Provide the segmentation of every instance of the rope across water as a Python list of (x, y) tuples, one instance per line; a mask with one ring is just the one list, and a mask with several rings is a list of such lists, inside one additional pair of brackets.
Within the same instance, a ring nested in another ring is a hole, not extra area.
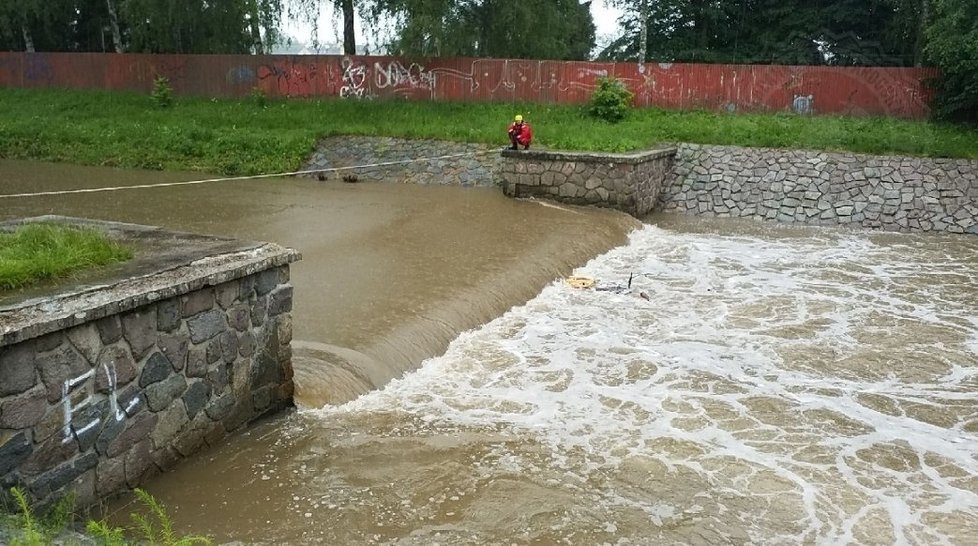
[(323, 168), (280, 173), (215, 178), (187, 181), (94, 188), (87, 188), (29, 193), (7, 194), (0, 194), (0, 199), (9, 198), (21, 198), (62, 195), (105, 192), (127, 190), (206, 184), (216, 182), (234, 181), (316, 174), (385, 166), (449, 159), (490, 153), (495, 150), (482, 150), (477, 151), (396, 161), (381, 162), (345, 167)]

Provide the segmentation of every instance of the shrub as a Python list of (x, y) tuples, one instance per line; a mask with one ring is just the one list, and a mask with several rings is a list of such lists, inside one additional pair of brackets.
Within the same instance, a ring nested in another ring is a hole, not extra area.
[(168, 79), (164, 76), (157, 76), (154, 81), (153, 89), (151, 93), (151, 97), (156, 105), (161, 108), (167, 108), (172, 105), (173, 100), (172, 95), (172, 87)]
[(618, 122), (625, 118), (630, 108), (634, 94), (629, 91), (623, 82), (611, 77), (603, 77), (598, 79), (598, 86), (592, 96), (588, 110), (589, 115), (612, 122)]
[(262, 89), (258, 87), (253, 87), (250, 94), (252, 100), (258, 108), (265, 108), (267, 104), (267, 98), (265, 93)]

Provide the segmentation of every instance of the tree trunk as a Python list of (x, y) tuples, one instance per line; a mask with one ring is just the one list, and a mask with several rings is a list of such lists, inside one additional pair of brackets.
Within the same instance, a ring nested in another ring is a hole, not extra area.
[(648, 13), (648, 0), (641, 0), (639, 9), (640, 33), (638, 69), (640, 74), (645, 74), (645, 62), (647, 54)]
[(250, 20), (250, 30), (253, 42), (254, 50), (255, 54), (260, 55), (264, 54), (264, 49), (260, 31), (260, 23), (258, 3), (257, 0), (252, 0), (250, 4), (251, 9)]
[(923, 67), (923, 51), (925, 40), (925, 34), (929, 16), (929, 0), (921, 0), (921, 11), (919, 25), (917, 32), (916, 40), (914, 50), (914, 67)]
[(123, 48), (116, 7), (115, 0), (106, 0), (108, 10), (110, 25), (112, 33), (114, 48), (116, 53), (123, 53)]
[(349, 55), (356, 55), (356, 46), (354, 20), (354, 4), (353, 0), (342, 0), (342, 7), (344, 23), (344, 54)]
[(25, 45), (25, 51), (29, 53), (35, 53), (35, 48), (31, 34), (26, 25), (27, 24), (22, 24), (22, 34), (24, 39)]

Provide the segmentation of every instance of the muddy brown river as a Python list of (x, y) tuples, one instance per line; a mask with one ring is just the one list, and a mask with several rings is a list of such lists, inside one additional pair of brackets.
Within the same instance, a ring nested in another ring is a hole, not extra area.
[[(0, 201), (0, 219), (52, 213), (162, 225), (168, 228), (278, 242), (301, 250), (305, 259), (293, 268), (298, 410), (267, 419), (156, 479), (147, 488), (169, 507), (180, 530), (251, 544), (973, 544), (978, 529), (978, 237), (890, 234), (653, 215), (643, 225), (617, 213), (508, 200), (493, 190), (372, 184), (348, 184), (288, 179)], [(0, 193), (184, 179), (190, 176), (0, 161)], [(573, 271), (597, 278), (600, 290), (575, 290), (553, 279)]]

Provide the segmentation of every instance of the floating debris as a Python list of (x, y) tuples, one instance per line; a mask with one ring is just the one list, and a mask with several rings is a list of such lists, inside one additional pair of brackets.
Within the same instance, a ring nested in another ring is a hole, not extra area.
[(590, 288), (594, 287), (596, 281), (593, 277), (579, 276), (568, 276), (565, 280), (568, 285), (573, 288), (582, 289)]

